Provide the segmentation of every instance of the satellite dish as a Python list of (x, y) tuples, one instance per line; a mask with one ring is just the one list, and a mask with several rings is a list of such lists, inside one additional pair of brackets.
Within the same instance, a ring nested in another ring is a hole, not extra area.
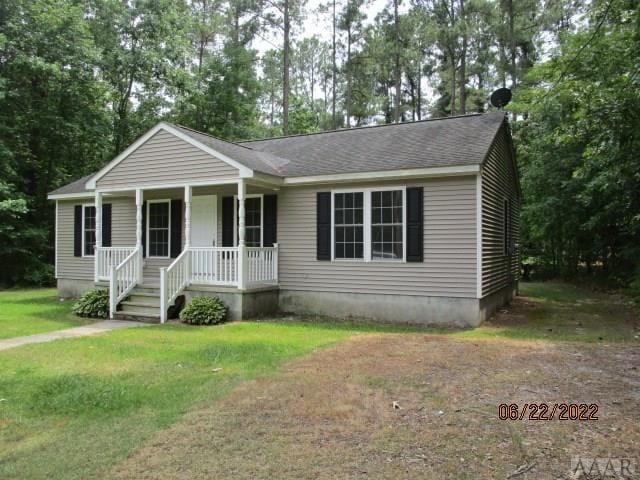
[(506, 106), (511, 100), (512, 96), (511, 90), (507, 88), (501, 88), (496, 90), (491, 94), (490, 101), (493, 106), (497, 108), (502, 108)]

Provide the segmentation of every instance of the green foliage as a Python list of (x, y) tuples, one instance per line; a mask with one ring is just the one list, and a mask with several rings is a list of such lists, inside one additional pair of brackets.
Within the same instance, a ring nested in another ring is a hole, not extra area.
[(221, 300), (217, 297), (195, 297), (189, 301), (185, 308), (180, 312), (179, 319), (185, 323), (196, 325), (211, 325), (220, 323), (224, 321), (227, 313), (227, 308)]
[(104, 289), (95, 289), (87, 292), (73, 305), (73, 312), (77, 315), (82, 317), (101, 318), (107, 318), (109, 314), (109, 292)]
[(604, 3), (595, 3), (587, 27), (573, 34), (562, 35), (558, 53), (548, 61), (533, 68), (527, 80), (533, 85), (522, 93), (512, 109), (527, 116), (515, 124), (515, 136), (523, 187), (522, 240), (524, 256), (551, 275), (576, 275), (581, 272), (600, 277), (612, 284), (626, 284), (640, 265), (640, 189), (640, 163), (637, 153), (640, 148), (640, 113), (640, 84), (637, 77), (640, 41), (637, 31), (640, 14), (628, 1), (613, 0), (607, 10)]

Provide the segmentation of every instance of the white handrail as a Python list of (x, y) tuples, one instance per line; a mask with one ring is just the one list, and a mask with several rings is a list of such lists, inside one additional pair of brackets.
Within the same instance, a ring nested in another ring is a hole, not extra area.
[(96, 257), (95, 262), (95, 280), (109, 280), (112, 266), (119, 266), (136, 248), (135, 246), (131, 247), (127, 246), (125, 247), (96, 247), (95, 252)]
[(109, 291), (110, 299), (110, 306), (109, 310), (110, 318), (113, 318), (118, 305), (136, 285), (141, 277), (141, 271), (142, 265), (141, 256), (142, 252), (140, 247), (134, 247), (134, 249), (121, 263), (116, 266), (112, 265), (110, 269), (109, 281), (110, 285)]
[(160, 269), (160, 315), (161, 323), (165, 323), (167, 316), (167, 310), (170, 305), (185, 287), (189, 285), (191, 276), (190, 267), (190, 261), (191, 253), (190, 249), (185, 249), (175, 260), (169, 267)]

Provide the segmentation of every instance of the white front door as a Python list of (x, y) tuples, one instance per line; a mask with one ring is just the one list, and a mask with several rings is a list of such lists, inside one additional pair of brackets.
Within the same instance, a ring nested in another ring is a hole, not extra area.
[(217, 234), (217, 195), (200, 195), (192, 197), (191, 218), (191, 245), (195, 247), (209, 247), (216, 246)]

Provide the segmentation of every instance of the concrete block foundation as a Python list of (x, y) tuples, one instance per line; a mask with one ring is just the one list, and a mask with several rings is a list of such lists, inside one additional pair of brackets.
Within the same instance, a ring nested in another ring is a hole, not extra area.
[(280, 290), (280, 310), (291, 313), (312, 314), (320, 314), (338, 318), (357, 317), (387, 322), (417, 324), (435, 326), (476, 327), (481, 321), (478, 298), (464, 298), (424, 296), (367, 294)]
[(250, 289), (243, 291), (228, 287), (217, 287), (201, 285), (190, 285), (184, 292), (186, 303), (192, 298), (200, 296), (217, 296), (228, 306), (228, 321), (248, 319), (275, 313), (278, 311), (278, 287), (263, 287)]
[(57, 281), (57, 286), (58, 296), (61, 298), (77, 298), (82, 296), (86, 292), (97, 287), (93, 280), (65, 279), (58, 278)]

